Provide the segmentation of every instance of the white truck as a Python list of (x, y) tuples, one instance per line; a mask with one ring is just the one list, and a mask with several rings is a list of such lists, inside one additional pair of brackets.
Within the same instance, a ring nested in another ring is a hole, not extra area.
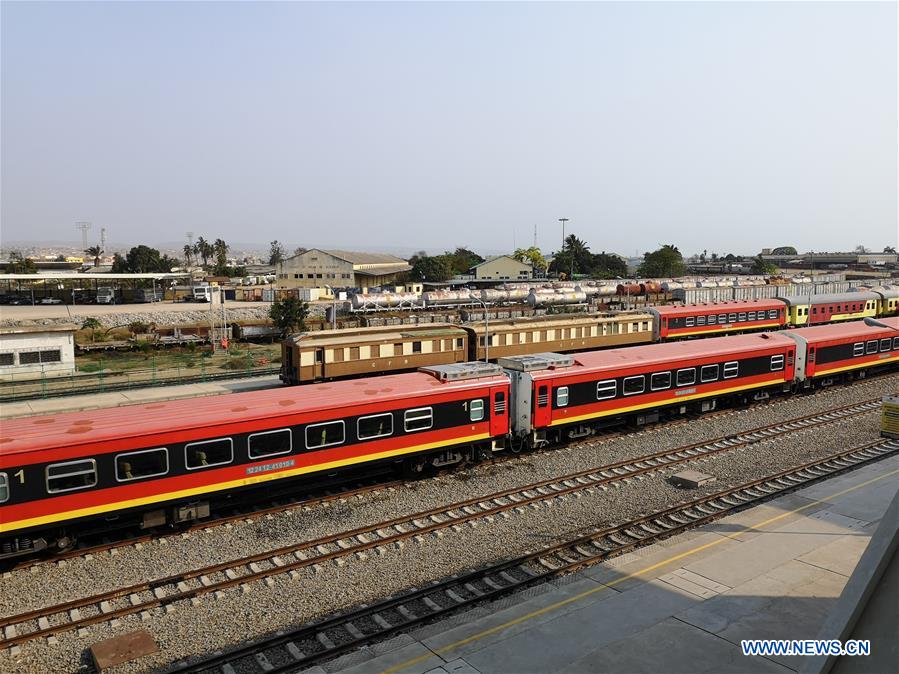
[(196, 302), (212, 302), (212, 294), (213, 290), (211, 286), (205, 285), (203, 286), (194, 286), (192, 290), (192, 299)]
[(115, 292), (113, 288), (107, 287), (101, 287), (97, 289), (96, 302), (99, 304), (115, 304)]

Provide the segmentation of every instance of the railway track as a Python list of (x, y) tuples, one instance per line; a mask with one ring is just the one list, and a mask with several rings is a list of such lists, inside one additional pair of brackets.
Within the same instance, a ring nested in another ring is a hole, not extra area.
[(596, 530), (501, 563), (491, 565), (394, 597), (266, 638), (240, 648), (195, 662), (177, 664), (172, 671), (180, 674), (206, 672), (263, 672), (270, 674), (302, 670), (452, 613), (517, 592), (528, 587), (600, 562), (714, 520), (738, 510), (822, 479), (899, 453), (899, 440), (879, 440), (833, 455), (632, 520), (622, 525)]
[(348, 557), (366, 558), (369, 554), (384, 554), (389, 546), (402, 547), (407, 541), (429, 535), (444, 536), (447, 530), (460, 531), (463, 524), (511, 517), (511, 512), (523, 512), (525, 507), (540, 507), (541, 503), (607, 489), (614, 484), (636, 479), (696, 460), (728, 452), (792, 433), (870, 413), (878, 408), (879, 399), (872, 399), (740, 433), (625, 460), (501, 491), (355, 529), (171, 576), (161, 578), (1, 619), (2, 638), (0, 648), (10, 648), (34, 640), (143, 612), (260, 581), (274, 583), (273, 577), (287, 573), (299, 578), (300, 570), (311, 567), (316, 571), (325, 563), (345, 564)]

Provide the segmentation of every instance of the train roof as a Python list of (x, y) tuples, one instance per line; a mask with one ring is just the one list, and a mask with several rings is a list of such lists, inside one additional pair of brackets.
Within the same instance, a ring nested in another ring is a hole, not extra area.
[(292, 414), (299, 414), (369, 403), (420, 398), (431, 394), (482, 388), (489, 385), (508, 384), (508, 379), (503, 374), (460, 380), (442, 381), (432, 374), (416, 372), (334, 382), (144, 404), (5, 420), (1, 421), (0, 456), (31, 452), (52, 447), (57, 448), (119, 440), (123, 438), (167, 432), (188, 432), (202, 428), (226, 424), (257, 421)]
[(854, 292), (825, 294), (812, 294), (811, 296), (807, 294), (786, 296), (779, 296), (777, 298), (791, 305), (809, 305), (811, 300), (811, 305), (847, 302), (855, 302), (881, 299), (879, 295), (873, 292), (861, 291)]
[(675, 360), (735, 355), (768, 348), (787, 347), (796, 344), (790, 338), (779, 332), (770, 332), (727, 336), (693, 340), (626, 347), (572, 354), (576, 364), (569, 367), (550, 370), (535, 371), (530, 374), (536, 379), (557, 377), (561, 374), (575, 374), (582, 372), (621, 369), (666, 363)]
[(878, 287), (872, 288), (872, 292), (879, 294), (885, 298), (894, 298), (899, 297), (899, 287), (893, 286), (891, 287)]
[(379, 326), (346, 329), (311, 331), (295, 334), (288, 337), (288, 341), (297, 344), (303, 342), (308, 343), (315, 342), (318, 347), (324, 344), (341, 344), (358, 343), (361, 337), (368, 343), (379, 340), (384, 342), (416, 337), (435, 338), (465, 336), (465, 330), (459, 326), (445, 323), (426, 323), (428, 324)]
[(750, 310), (783, 308), (784, 302), (773, 298), (764, 298), (749, 300), (735, 300), (718, 302), (696, 303), (681, 305), (666, 305), (656, 306), (651, 309), (663, 316), (693, 315), (697, 310), (706, 309), (714, 311), (720, 307), (728, 311), (745, 309)]
[[(885, 328), (869, 326), (862, 320), (848, 321), (794, 329), (783, 331), (799, 336), (808, 341), (812, 342), (839, 339), (868, 339), (883, 332)], [(899, 318), (893, 317), (877, 319), (879, 322), (899, 331)]]
[[(491, 333), (496, 329), (510, 329), (545, 328), (564, 327), (572, 325), (591, 325), (599, 323), (622, 321), (645, 321), (652, 320), (652, 315), (644, 312), (624, 312), (615, 314), (573, 314), (563, 315), (557, 314), (544, 316), (524, 317), (505, 319), (491, 320), (489, 326)], [(484, 320), (464, 324), (468, 327), (482, 332), (485, 326)]]

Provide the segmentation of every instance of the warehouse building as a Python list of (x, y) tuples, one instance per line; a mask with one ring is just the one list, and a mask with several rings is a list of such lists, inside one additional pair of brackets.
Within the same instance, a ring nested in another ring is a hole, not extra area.
[(75, 374), (74, 335), (77, 325), (62, 325), (60, 326), (14, 327), (0, 327), (0, 380), (6, 381), (37, 377), (43, 374), (50, 376), (66, 376)]
[(504, 255), (491, 258), (473, 267), (469, 272), (469, 276), (474, 280), (526, 281), (533, 278), (533, 271), (531, 265), (520, 261), (508, 255)]
[(277, 285), (284, 288), (351, 287), (365, 288), (396, 284), (411, 268), (407, 261), (391, 255), (333, 250), (312, 249), (286, 259), (278, 266)]

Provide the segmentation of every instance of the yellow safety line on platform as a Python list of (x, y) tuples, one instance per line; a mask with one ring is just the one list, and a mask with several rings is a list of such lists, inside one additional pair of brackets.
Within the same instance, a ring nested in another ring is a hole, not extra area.
[(450, 644), (433, 650), (428, 654), (416, 657), (382, 671), (381, 674), (392, 674), (438, 655), (443, 655), (469, 643), (476, 641), (580, 600), (628, 580), (633, 579), (677, 561), (713, 547), (743, 534), (754, 531), (794, 514), (798, 513), (837, 497), (841, 496), (892, 476), (899, 474), (899, 468), (890, 472), (845, 489), (791, 510), (772, 517), (757, 524), (744, 527), (741, 531), (725, 534), (720, 538), (675, 555), (666, 559), (566, 599), (534, 611)]

